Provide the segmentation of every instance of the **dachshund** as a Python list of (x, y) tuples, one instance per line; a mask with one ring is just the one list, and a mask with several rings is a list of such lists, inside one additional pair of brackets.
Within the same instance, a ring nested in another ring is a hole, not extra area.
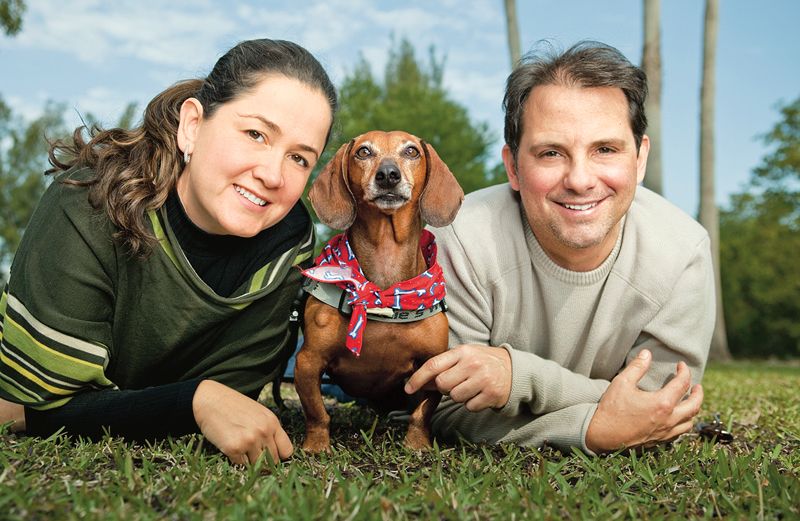
[(295, 386), (305, 413), (306, 431), (303, 450), (316, 453), (330, 450), (329, 417), (323, 404), (320, 387), (323, 372), (351, 396), (364, 398), (379, 411), (405, 409), (411, 412), (404, 444), (413, 451), (431, 447), (430, 420), (442, 396), (438, 392), (423, 390), (410, 397), (403, 392), (404, 381), (429, 358), (448, 348), (448, 326), (441, 269), (435, 262), (435, 243), (424, 223), (440, 228), (452, 222), (464, 198), (462, 187), (431, 145), (404, 131), (370, 131), (341, 146), (332, 160), (325, 166), (309, 190), (309, 199), (321, 222), (335, 229), (346, 230), (326, 245), (313, 268), (305, 271), (304, 290), (310, 294), (304, 309), (304, 342), (296, 358)]

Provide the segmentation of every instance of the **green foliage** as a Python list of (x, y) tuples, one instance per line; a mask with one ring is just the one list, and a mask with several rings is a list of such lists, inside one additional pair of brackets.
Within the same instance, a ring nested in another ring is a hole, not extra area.
[(116, 124), (117, 127), (120, 128), (130, 129), (134, 127), (137, 123), (138, 105), (136, 102), (130, 102), (125, 108)]
[[(48, 167), (48, 151), (52, 142), (67, 137), (70, 133), (64, 122), (64, 105), (48, 102), (42, 115), (31, 123), (27, 123), (13, 114), (0, 98), (0, 284), (2, 281), (33, 212), (50, 179), (44, 176), (44, 172)], [(116, 126), (122, 128), (129, 128), (133, 125), (137, 107), (136, 103), (128, 103)], [(82, 119), (87, 128), (100, 123), (98, 119), (88, 112)]]
[[(136, 119), (137, 115), (138, 104), (135, 102), (129, 102), (123, 110), (117, 122), (113, 126), (114, 128), (131, 129), (138, 123)], [(81, 115), (81, 124), (88, 129), (96, 127), (104, 129), (109, 128), (108, 126), (103, 124), (101, 120), (91, 112), (86, 113)]]
[(795, 101), (781, 108), (781, 119), (772, 130), (763, 137), (766, 144), (775, 146), (775, 150), (763, 159), (763, 163), (754, 170), (756, 184), (771, 190), (792, 194), (797, 202), (798, 192), (797, 188), (800, 181), (800, 96)]
[[(0, 428), (0, 519), (274, 519), (278, 520), (483, 519), (797, 519), (800, 514), (800, 403), (796, 390), (800, 384), (800, 367), (762, 364), (711, 366), (705, 377), (706, 402), (699, 418), (708, 422), (716, 411), (735, 438), (730, 445), (719, 445), (690, 433), (669, 446), (639, 453), (621, 453), (606, 457), (589, 457), (580, 453), (562, 454), (554, 450), (460, 443), (439, 443), (430, 451), (415, 454), (402, 448), (404, 426), (375, 420), (370, 412), (355, 406), (331, 405), (334, 452), (313, 457), (297, 450), (291, 459), (274, 467), (264, 460), (249, 468), (234, 466), (194, 436), (147, 445), (129, 444), (115, 437), (96, 442), (72, 441), (60, 435), (45, 440), (15, 436)], [(295, 398), (281, 418), (296, 445), (302, 436), (303, 413)]]
[(11, 260), (33, 211), (47, 184), (47, 180), (42, 173), (48, 168), (47, 155), (49, 147), (48, 140), (56, 139), (64, 136), (66, 132), (63, 119), (64, 105), (48, 103), (42, 115), (29, 124), (14, 115), (0, 98), (0, 276)]
[(427, 64), (417, 60), (413, 46), (405, 39), (390, 50), (382, 82), (375, 78), (366, 60), (362, 57), (351, 72), (345, 78), (339, 90), (341, 108), (337, 117), (337, 130), (321, 162), (325, 163), (343, 143), (369, 130), (404, 130), (416, 135), (431, 144), (455, 175), (466, 193), (505, 179), (497, 176), (497, 169), (487, 169), (489, 148), (493, 140), (487, 123), (472, 123), (465, 107), (452, 100), (443, 86), (444, 59), (438, 60), (432, 48)]
[(800, 356), (800, 256), (800, 116), (800, 98), (781, 109), (783, 118), (764, 138), (766, 143), (775, 147), (755, 170), (750, 184), (745, 192), (732, 196), (730, 206), (720, 213), (720, 249), (723, 296), (729, 338), (732, 354), (742, 356), (765, 356), (796, 357)]
[(8, 36), (12, 36), (16, 34), (21, 30), (22, 24), (22, 17), (26, 8), (25, 3), (21, 0), (0, 0), (0, 27)]

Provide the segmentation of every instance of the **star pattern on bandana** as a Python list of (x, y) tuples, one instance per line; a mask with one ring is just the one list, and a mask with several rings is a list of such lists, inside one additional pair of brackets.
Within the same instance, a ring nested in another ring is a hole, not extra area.
[(426, 261), (427, 269), (414, 278), (399, 282), (384, 290), (367, 280), (349, 243), (346, 233), (336, 235), (326, 244), (321, 253), (315, 260), (315, 266), (303, 271), (303, 275), (319, 282), (334, 284), (347, 293), (346, 301), (353, 309), (349, 324), (345, 346), (356, 356), (360, 356), (363, 340), (363, 333), (367, 323), (367, 310), (377, 308), (396, 310), (423, 310), (435, 307), (444, 299), (446, 291), (442, 269), (436, 261), (437, 251), (434, 235), (429, 230), (423, 230), (420, 240), (420, 248)]

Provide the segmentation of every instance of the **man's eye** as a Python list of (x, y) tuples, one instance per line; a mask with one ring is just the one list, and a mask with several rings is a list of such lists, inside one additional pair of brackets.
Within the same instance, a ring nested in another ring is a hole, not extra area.
[(248, 130), (247, 133), (249, 137), (255, 141), (260, 142), (264, 142), (266, 141), (265, 137), (261, 132), (254, 130)]
[(372, 155), (371, 150), (366, 146), (362, 146), (357, 150), (355, 154), (356, 156), (357, 157), (361, 159), (365, 159)]
[(598, 150), (601, 154), (607, 154), (615, 152), (613, 151), (615, 150), (609, 147), (599, 147)]
[(542, 155), (542, 157), (558, 157), (559, 153), (557, 151), (553, 150), (547, 150), (549, 151), (545, 151)]

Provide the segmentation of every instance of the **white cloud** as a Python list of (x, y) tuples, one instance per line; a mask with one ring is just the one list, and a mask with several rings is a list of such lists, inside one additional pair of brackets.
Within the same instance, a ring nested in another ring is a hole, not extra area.
[(146, 2), (119, 1), (115, 2), (100, 2), (93, 0), (76, 0), (67, 4), (53, 0), (41, 0), (30, 4), (25, 29), (11, 45), (20, 47), (64, 52), (76, 55), (82, 61), (100, 66), (113, 60), (134, 58), (155, 64), (188, 67), (208, 62), (210, 56), (215, 56), (218, 38), (236, 29), (236, 23), (227, 12), (210, 3), (196, 2), (188, 3), (162, 0)]
[(41, 90), (30, 93), (24, 97), (11, 95), (4, 96), (4, 100), (13, 110), (13, 115), (22, 117), (25, 121), (32, 121), (42, 115), (45, 105), (49, 98), (47, 92)]
[[(205, 75), (219, 55), (240, 40), (260, 37), (283, 38), (301, 43), (321, 60), (337, 83), (352, 70), (360, 52), (370, 64), (374, 74), (381, 78), (393, 40), (406, 38), (414, 45), (420, 60), (427, 61), (429, 46), (435, 45), (437, 57), (446, 56), (445, 82), (453, 97), (469, 108), (473, 118), (487, 121), (494, 128), (507, 67), (505, 24), (501, 4), (492, 0), (453, 0), (441, 3), (415, 2), (400, 4), (381, 2), (378, 9), (371, 0), (336, 0), (288, 4), (274, 1), (225, 4), (207, 1), (164, 0), (103, 2), (98, 0), (73, 0), (68, 5), (54, 0), (30, 2), (25, 31), (5, 46), (68, 53), (97, 68), (110, 70), (117, 65), (133, 68), (155, 85), (151, 92), (139, 93), (142, 97), (151, 96), (178, 79)], [(102, 86), (108, 82), (95, 82), (94, 86), (66, 103), (82, 113), (91, 112), (104, 122), (115, 122), (121, 110), (138, 93), (122, 92)], [(11, 101), (16, 110), (30, 117), (39, 114), (48, 95), (44, 94)]]
[[(102, 126), (107, 127), (116, 125), (122, 112), (131, 100), (128, 93), (123, 93), (116, 90), (103, 87), (93, 87), (76, 101), (73, 108), (78, 113), (83, 116), (90, 113), (100, 122)], [(144, 107), (139, 102), (136, 109), (141, 113)]]

